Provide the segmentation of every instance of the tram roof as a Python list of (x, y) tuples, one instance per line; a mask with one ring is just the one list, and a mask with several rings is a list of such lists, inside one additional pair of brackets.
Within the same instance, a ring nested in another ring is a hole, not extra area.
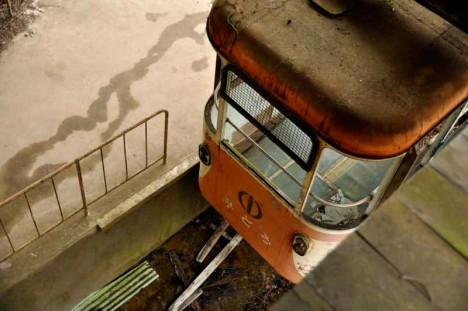
[(347, 153), (368, 158), (383, 158), (401, 154), (421, 138), (467, 98), (468, 88), (468, 36), (441, 18), (412, 1), (360, 0), (354, 8), (338, 17), (329, 17), (311, 7), (308, 0), (216, 0), (208, 19), (207, 31), (210, 39), (217, 52), (238, 68), (298, 117), (304, 120), (323, 138), (332, 145)]

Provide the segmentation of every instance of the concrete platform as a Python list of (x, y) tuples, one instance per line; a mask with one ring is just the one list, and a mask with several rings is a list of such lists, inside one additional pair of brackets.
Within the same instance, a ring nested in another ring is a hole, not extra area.
[[(197, 189), (196, 149), (201, 140), (203, 108), (213, 89), (215, 55), (206, 37), (205, 24), (211, 4), (210, 0), (187, 2), (147, 1), (131, 2), (118, 0), (66, 2), (57, 0), (37, 0), (35, 10), (39, 17), (30, 26), (29, 30), (15, 39), (12, 46), (0, 55), (0, 149), (0, 202), (38, 179), (67, 163), (154, 112), (163, 109), (170, 111), (167, 165), (156, 165), (93, 205), (90, 218), (78, 213), (55, 229), (0, 263), (0, 310), (63, 310), (72, 306), (90, 292), (100, 287), (123, 272), (201, 212), (206, 206)], [(25, 224), (27, 213), (3, 209), (0, 214), (6, 226), (17, 231), (32, 224)], [(9, 247), (4, 234), (0, 231), (0, 249)], [(50, 217), (46, 205), (43, 219)], [(186, 196), (180, 196), (181, 186)]]
[(60, 166), (68, 162), (150, 114), (161, 109), (166, 109), (170, 111), (169, 153), (168, 164), (174, 166), (183, 158), (196, 149), (201, 137), (203, 108), (213, 88), (215, 54), (205, 35), (205, 22), (212, 2), (208, 0), (181, 2), (170, 2), (161, 0), (132, 2), (117, 0), (65, 2), (58, 0), (37, 0), (39, 16), (26, 33), (17, 37), (11, 47), (0, 55), (0, 123), (0, 201)]
[(61, 225), (0, 263), (0, 310), (69, 310), (90, 293), (100, 288), (127, 270), (174, 234), (208, 207), (198, 189), (198, 157), (190, 157), (180, 162), (178, 166), (166, 172), (160, 178), (154, 179), (155, 172), (162, 169), (157, 166), (152, 167), (93, 205), (93, 214), (87, 217), (80, 213), (70, 218)]
[(380, 208), (360, 229), (331, 254), (300, 284), (282, 298), (272, 309), (274, 311), (301, 310), (466, 310), (468, 306), (466, 291), (468, 284), (468, 228), (466, 224), (468, 213), (468, 173), (466, 163), (468, 163), (468, 127), (443, 149), (430, 164), (418, 173), (386, 202)]

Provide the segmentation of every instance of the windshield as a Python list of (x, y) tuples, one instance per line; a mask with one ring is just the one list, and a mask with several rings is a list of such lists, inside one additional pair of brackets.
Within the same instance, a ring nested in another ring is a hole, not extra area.
[(325, 148), (321, 154), (311, 189), (305, 206), (303, 210), (303, 214), (306, 218), (311, 219), (316, 222), (334, 225), (345, 225), (359, 219), (368, 212), (368, 208), (378, 192), (380, 187), (384, 188), (382, 184), (386, 175), (392, 166), (401, 158), (395, 158), (383, 160), (375, 161), (351, 158), (344, 155), (330, 148)]
[[(396, 163), (399, 158), (376, 161), (365, 160), (348, 157), (330, 148), (323, 148), (310, 191), (307, 194), (312, 176), (312, 169), (319, 140), (309, 131), (303, 130), (295, 121), (278, 109), (278, 105), (261, 94), (245, 77), (229, 68), (224, 73), (220, 93), (224, 100), (225, 114), (222, 138), (224, 144), (245, 164), (288, 202), (293, 206), (305, 201), (305, 204), (300, 204), (304, 218), (314, 223), (333, 225), (347, 225), (362, 218), (368, 210), (393, 163)], [(218, 95), (216, 90), (215, 102)]]
[(229, 148), (258, 175), (293, 206), (298, 202), (306, 173), (305, 167), (311, 167), (314, 142), (313, 138), (304, 131), (294, 122), (273, 105), (238, 74), (231, 70), (225, 70), (222, 92), (226, 108), (226, 117), (223, 132), (223, 143)]

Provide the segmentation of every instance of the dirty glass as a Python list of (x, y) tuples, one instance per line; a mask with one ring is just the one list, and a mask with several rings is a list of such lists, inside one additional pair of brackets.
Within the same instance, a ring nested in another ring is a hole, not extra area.
[(331, 149), (327, 148), (322, 152), (315, 176), (313, 181), (312, 188), (303, 211), (304, 216), (319, 222), (335, 225), (343, 225), (360, 218), (365, 214), (374, 195), (378, 190), (381, 185), (388, 170), (397, 159), (392, 159), (377, 161), (360, 160), (345, 156)]
[(266, 136), (254, 125), (233, 107), (227, 104), (227, 116), (224, 131), (224, 143), (233, 150), (259, 175), (266, 181), (281, 195), (290, 203), (294, 205), (297, 201), (300, 195), (301, 186), (304, 180), (305, 175), (305, 171), (280, 148), (270, 139)]
[(228, 69), (225, 78), (224, 95), (229, 103), (240, 112), (280, 147), (283, 151), (291, 156), (300, 165), (304, 168), (310, 167), (313, 143), (312, 138), (301, 129), (296, 123), (291, 120), (271, 104), (266, 98), (250, 85), (243, 80), (239, 75)]
[(223, 142), (228, 147), (261, 178), (267, 182), (272, 188), (294, 206), (299, 198), (306, 173), (304, 167), (310, 165), (313, 146), (313, 139), (301, 129), (290, 119), (275, 107), (261, 94), (235, 72), (227, 70), (224, 77), (223, 94), (226, 107), (226, 118), (223, 133)]

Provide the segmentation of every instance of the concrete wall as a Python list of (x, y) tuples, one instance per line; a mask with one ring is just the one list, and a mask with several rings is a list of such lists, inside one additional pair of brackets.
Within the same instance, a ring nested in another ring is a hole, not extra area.
[(168, 187), (142, 205), (135, 208), (104, 231), (100, 230), (96, 227), (85, 236), (66, 249), (37, 271), (33, 273), (28, 277), (0, 294), (0, 310), (66, 310), (71, 308), (90, 293), (104, 285), (138, 262), (152, 250), (161, 244), (204, 210), (208, 206), (199, 193), (197, 180), (198, 172), (198, 165), (190, 169)]

